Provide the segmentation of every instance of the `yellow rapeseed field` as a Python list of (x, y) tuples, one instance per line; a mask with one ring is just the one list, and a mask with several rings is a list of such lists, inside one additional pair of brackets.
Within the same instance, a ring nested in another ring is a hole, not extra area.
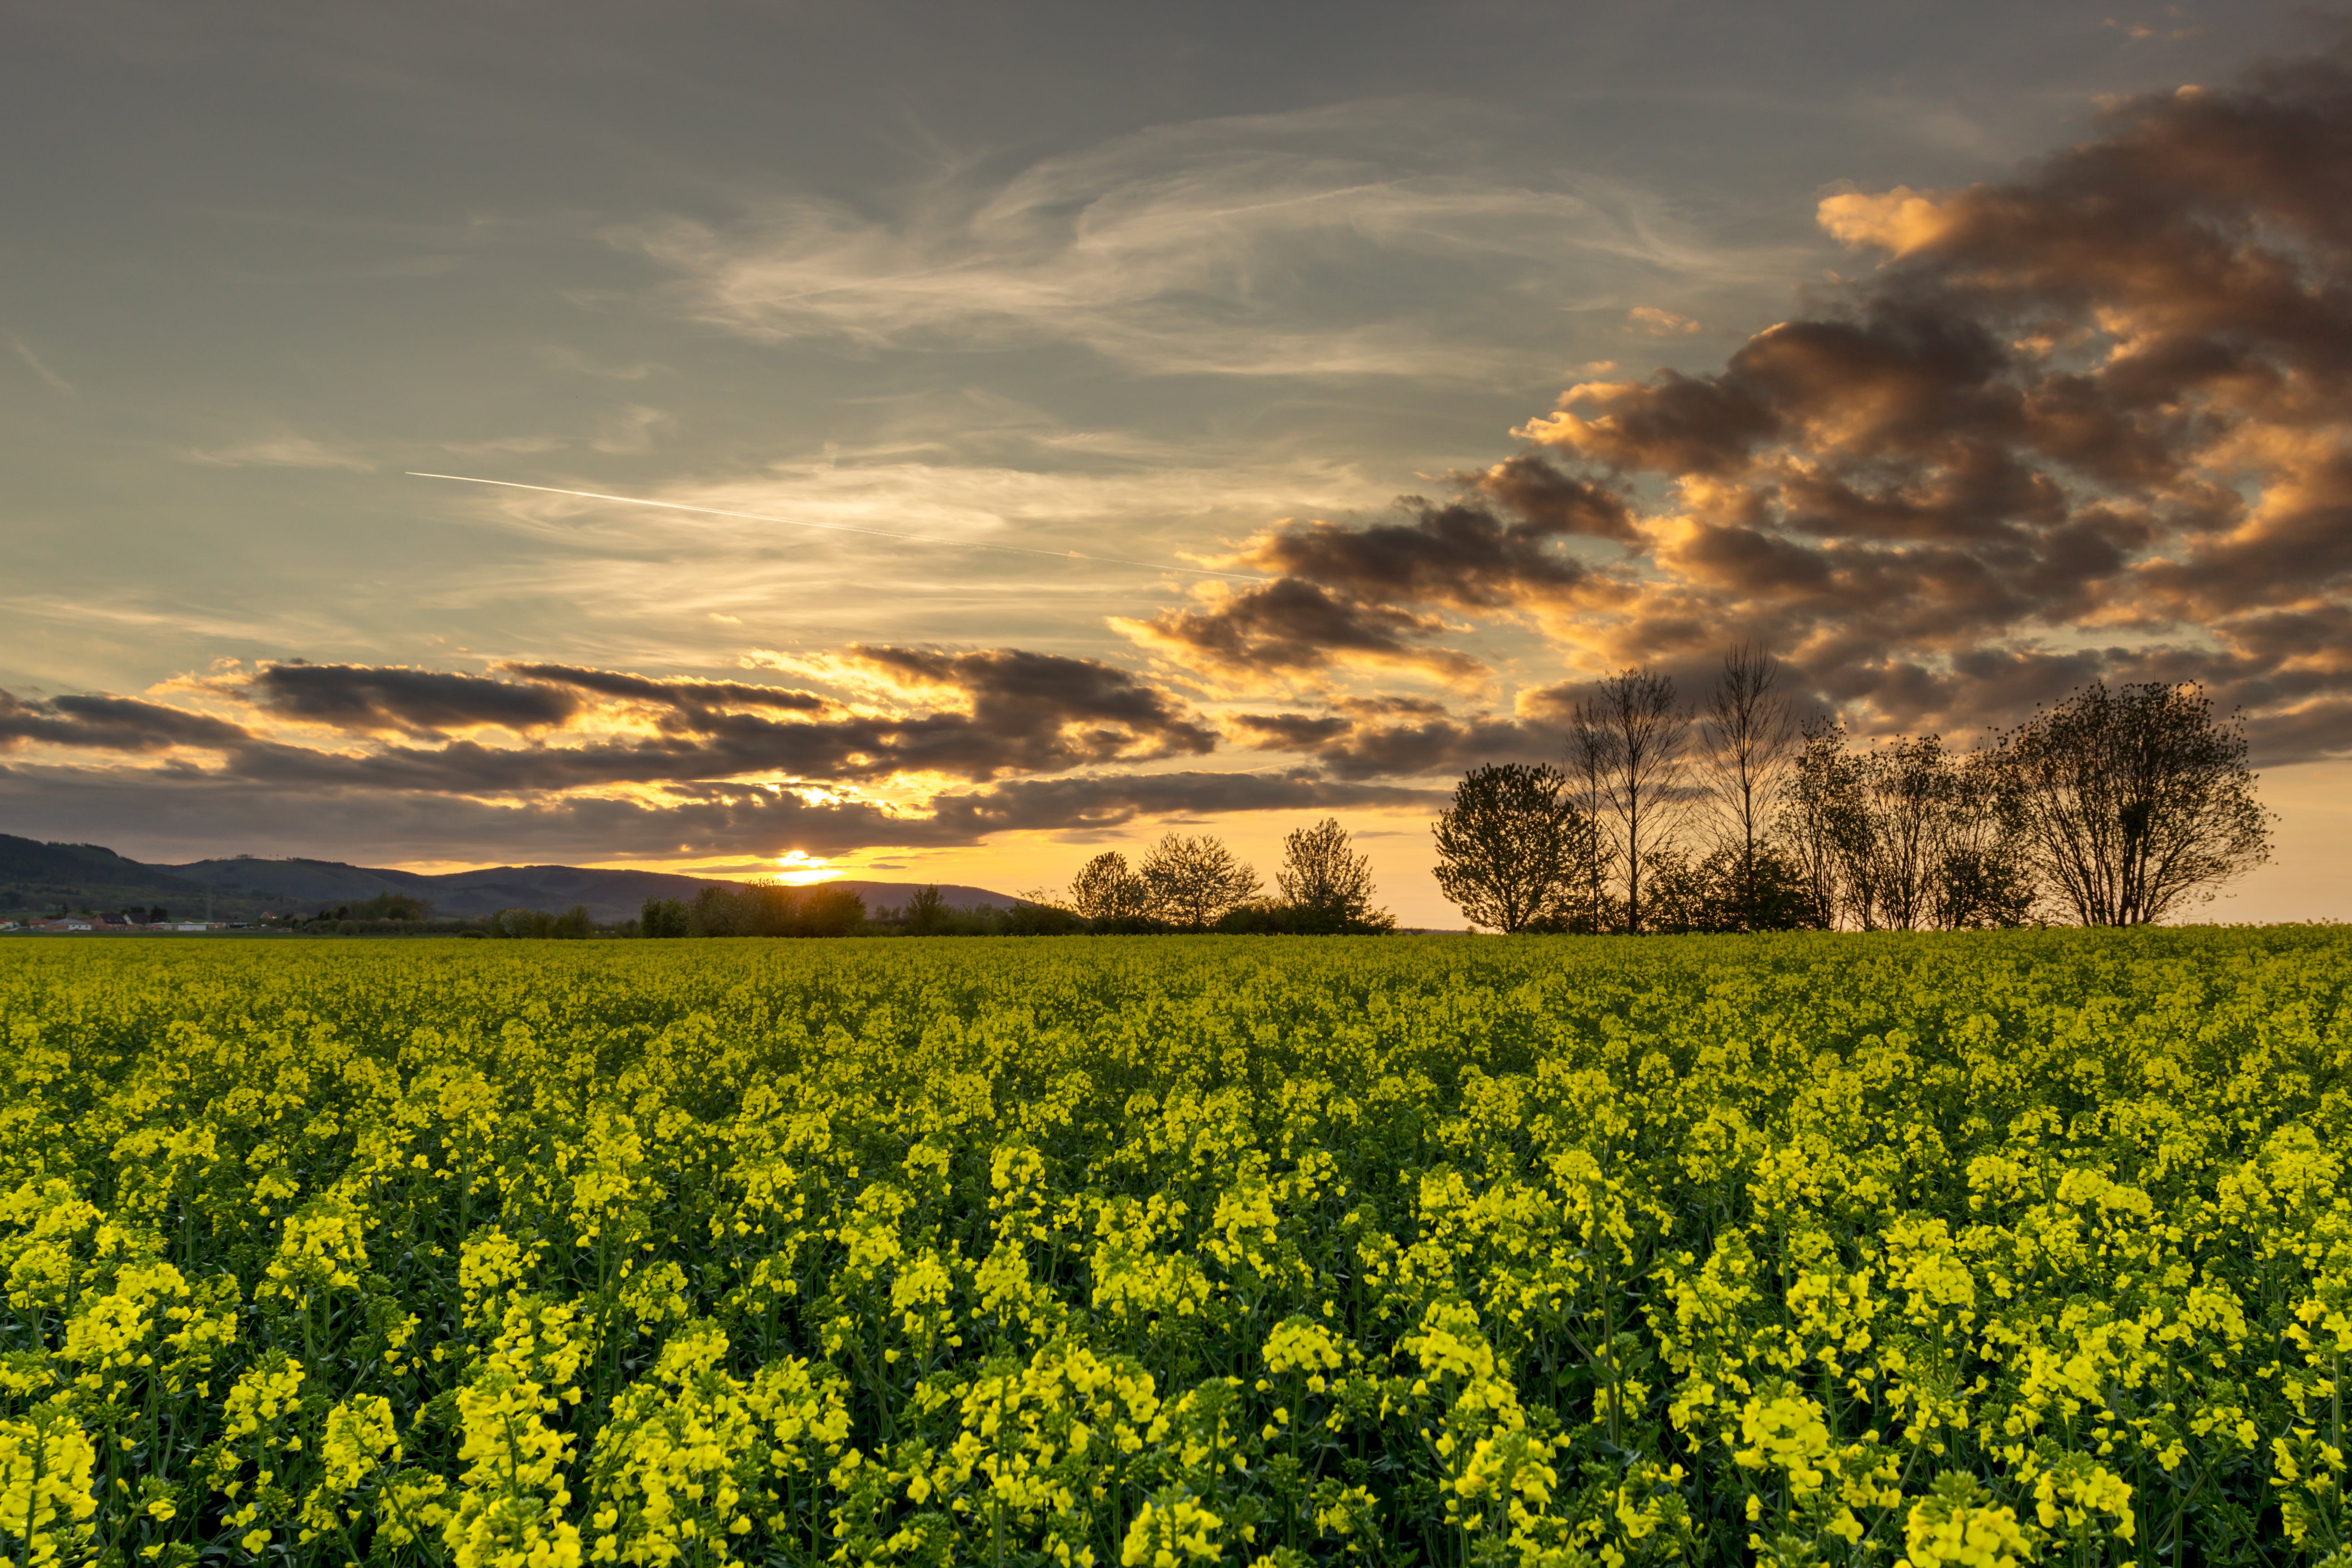
[(2352, 1563), (2340, 1380), (2352, 1347), (2352, 933), (2300, 928), (1720, 939), (1122, 939), (589, 943), (18, 942), (0, 949), (0, 1258), (10, 1304), (0, 1365), (0, 1561), (26, 1564), (415, 1563), (489, 1568), (734, 1563)]

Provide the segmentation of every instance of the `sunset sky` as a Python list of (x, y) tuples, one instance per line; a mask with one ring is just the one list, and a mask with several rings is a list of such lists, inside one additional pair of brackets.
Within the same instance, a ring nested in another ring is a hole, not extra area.
[(0, 830), (173, 861), (246, 851), (430, 869), (533, 861), (754, 874), (787, 855), (849, 875), (1031, 889), (1172, 828), (1223, 834), (1271, 877), (1283, 831), (1331, 814), (1356, 831), (1406, 924), (1460, 925), (1430, 878), (1429, 818), (1465, 767), (1560, 754), (1560, 710), (1595, 676), (1645, 663), (1700, 686), (1729, 642), (1762, 639), (1863, 736), (1937, 731), (1963, 744), (2092, 679), (2195, 679), (2247, 716), (2281, 854), (2200, 919), (2352, 917), (2352, 53), (2305, 5), (1090, 5), (137, 4), (0, 5)]

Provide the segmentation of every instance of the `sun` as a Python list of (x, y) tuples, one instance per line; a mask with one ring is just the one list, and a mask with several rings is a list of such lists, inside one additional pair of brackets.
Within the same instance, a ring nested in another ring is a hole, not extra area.
[(812, 857), (802, 850), (794, 849), (776, 858), (775, 880), (793, 886), (804, 886), (834, 879), (840, 873), (824, 858)]

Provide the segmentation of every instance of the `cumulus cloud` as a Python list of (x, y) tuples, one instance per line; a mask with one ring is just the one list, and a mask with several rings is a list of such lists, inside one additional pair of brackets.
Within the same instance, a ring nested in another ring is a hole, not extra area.
[(1567, 614), (1595, 594), (1612, 597), (1617, 588), (1559, 543), (1578, 537), (1631, 544), (1640, 540), (1625, 500), (1603, 488), (1564, 473), (1538, 455), (1520, 455), (1482, 472), (1456, 476), (1461, 497), (1447, 502), (1401, 497), (1389, 518), (1366, 523), (1286, 522), (1255, 535), (1217, 563), (1267, 574), (1269, 583), (1243, 590), (1213, 582), (1193, 590), (1193, 604), (1111, 624), (1140, 645), (1188, 667), (1230, 679), (1315, 677), (1350, 667), (1413, 671), (1449, 684), (1475, 683), (1488, 672), (1484, 661), (1439, 642), (1454, 628), (1433, 612)]
[(1400, 715), (1368, 705), (1351, 705), (1353, 711), (1236, 715), (1231, 725), (1237, 740), (1255, 750), (1304, 752), (1334, 777), (1345, 780), (1426, 777), (1459, 773), (1487, 763), (1558, 761), (1562, 745), (1559, 727), (1535, 719), (1422, 712)]
[[(1456, 616), (1532, 621), (1589, 674), (1632, 661), (1696, 668), (1727, 640), (1762, 637), (1865, 728), (1997, 726), (2087, 679), (2199, 679), (2251, 710), (2253, 732), (2273, 763), (2352, 745), (2341, 716), (2352, 673), (2309, 641), (2334, 634), (2352, 597), (2352, 71), (2335, 58), (2263, 68), (2238, 89), (2156, 95), (2109, 107), (2102, 134), (1998, 182), (1951, 191), (1841, 191), (1821, 201), (1822, 228), (1874, 263), (1866, 277), (1819, 294), (1805, 313), (1757, 332), (1718, 371), (1585, 379), (1517, 431), (1531, 450), (1463, 482), (1454, 501), (1408, 503), (1400, 520), (1285, 525), (1251, 539), (1234, 557), (1278, 579), (1244, 594), (1218, 592), (1127, 629), (1156, 650), (1223, 671), (1316, 669), (1321, 632), (1373, 658), (1443, 668)], [(1360, 744), (1359, 731), (1260, 721), (1262, 741), (1324, 753)], [(1630, 323), (1679, 333), (1681, 319), (1644, 307)]]

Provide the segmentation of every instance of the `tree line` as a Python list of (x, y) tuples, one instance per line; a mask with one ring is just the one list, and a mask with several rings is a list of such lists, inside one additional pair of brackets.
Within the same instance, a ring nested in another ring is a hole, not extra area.
[(1671, 676), (1635, 668), (1601, 681), (1570, 711), (1560, 764), (1487, 764), (1465, 773), (1435, 826), (1439, 887), (1475, 925), (1499, 931), (1670, 932), (1805, 929), (1947, 930), (2053, 922), (2133, 926), (2179, 912), (2269, 857), (2269, 816), (2256, 801), (2242, 724), (2217, 719), (2196, 684), (2091, 685), (1965, 752), (1933, 733), (1858, 746), (1834, 717), (1801, 721), (1784, 667), (1759, 647), (1731, 649), (1698, 703), (1685, 703)]
[(1258, 873), (1215, 836), (1168, 834), (1133, 865), (1117, 850), (1096, 856), (1079, 870), (1066, 891), (1031, 890), (1008, 909), (951, 907), (935, 886), (917, 889), (904, 907), (869, 917), (861, 899), (846, 889), (768, 885), (705, 887), (692, 900), (647, 899), (635, 932), (645, 937), (911, 935), (1044, 935), (1222, 931), (1234, 934), (1369, 934), (1393, 930), (1393, 916), (1372, 906), (1375, 888), (1369, 861), (1335, 818), (1288, 834), (1274, 892), (1267, 896)]
[(1257, 873), (1214, 836), (1167, 834), (1133, 866), (1118, 850), (1099, 854), (1079, 869), (1064, 896), (1029, 894), (1033, 900), (1066, 910), (1096, 932), (1219, 931), (1244, 934), (1375, 934), (1393, 930), (1393, 915), (1372, 906), (1376, 889), (1368, 856), (1356, 851), (1351, 836), (1333, 817), (1287, 834), (1273, 895), (1266, 896)]

